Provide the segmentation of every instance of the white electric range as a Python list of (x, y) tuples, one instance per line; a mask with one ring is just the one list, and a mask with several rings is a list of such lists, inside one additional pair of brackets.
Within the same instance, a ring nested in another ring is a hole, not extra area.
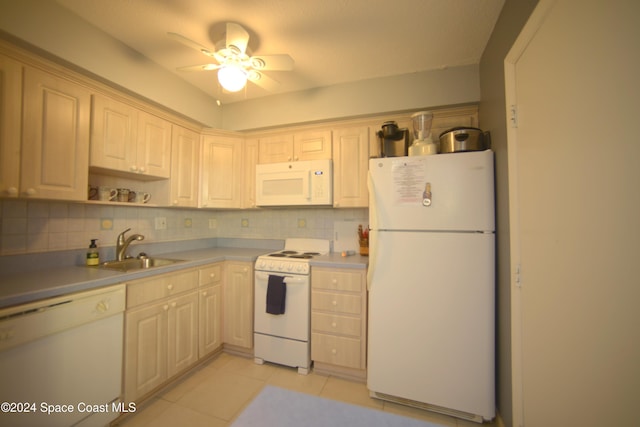
[[(330, 240), (293, 238), (286, 240), (284, 249), (279, 251), (260, 256), (255, 263), (254, 345), (255, 363), (261, 364), (266, 361), (298, 368), (300, 374), (308, 374), (310, 367), (310, 262), (314, 257), (324, 255), (330, 251)], [(268, 312), (267, 303), (268, 294), (274, 291), (273, 282), (284, 282), (283, 311), (280, 315)]]

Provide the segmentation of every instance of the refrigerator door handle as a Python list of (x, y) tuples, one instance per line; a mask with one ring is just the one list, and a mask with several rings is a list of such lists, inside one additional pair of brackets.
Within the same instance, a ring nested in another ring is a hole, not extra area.
[[(367, 185), (369, 193), (369, 216), (370, 220), (369, 243), (369, 263), (367, 273), (367, 291), (371, 290), (372, 279), (375, 268), (375, 262), (377, 255), (378, 236), (377, 235), (378, 230), (377, 223), (376, 200), (372, 175), (371, 170), (369, 170), (367, 177)], [(370, 261), (374, 260), (374, 262)]]

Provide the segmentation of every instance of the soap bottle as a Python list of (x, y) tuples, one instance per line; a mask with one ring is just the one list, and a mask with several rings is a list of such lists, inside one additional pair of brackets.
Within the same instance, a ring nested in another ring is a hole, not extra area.
[(86, 265), (89, 266), (95, 266), (99, 265), (99, 254), (98, 249), (96, 243), (95, 243), (97, 239), (91, 239), (91, 245), (90, 245), (86, 255)]

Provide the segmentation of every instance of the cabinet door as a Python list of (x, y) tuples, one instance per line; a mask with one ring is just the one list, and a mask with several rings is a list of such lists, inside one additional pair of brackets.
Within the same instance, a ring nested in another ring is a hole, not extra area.
[(163, 383), (167, 378), (167, 316), (169, 307), (168, 303), (161, 303), (140, 309), (127, 312), (125, 316), (124, 379), (124, 401), (129, 402), (134, 401)]
[(369, 145), (369, 128), (363, 125), (362, 127), (346, 128), (334, 130), (333, 137), (334, 203), (334, 207), (368, 207), (367, 175), (368, 171)]
[(4, 197), (9, 196), (14, 197), (18, 196), (20, 185), (20, 161), (21, 139), (20, 127), (21, 123), (22, 91), (22, 67), (20, 63), (4, 56), (0, 55), (0, 196)]
[(167, 373), (169, 378), (193, 365), (198, 359), (198, 292), (191, 292), (191, 293), (172, 299), (168, 301), (168, 342)]
[(241, 188), (242, 178), (241, 174), (242, 162), (242, 138), (211, 136), (204, 136), (202, 142), (201, 207), (230, 208), (241, 208)]
[(173, 125), (172, 135), (171, 176), (171, 192), (170, 201), (173, 206), (198, 207), (198, 187), (200, 143), (200, 138), (199, 134), (179, 126)]
[(245, 141), (244, 145), (243, 164), (243, 177), (244, 179), (242, 189), (242, 208), (256, 208), (256, 165), (258, 164), (259, 150), (259, 143), (257, 139), (250, 139)]
[(308, 131), (295, 134), (294, 139), (294, 150), (293, 161), (304, 160), (332, 159), (332, 134), (330, 130), (324, 131)]
[(136, 160), (137, 130), (138, 113), (136, 109), (128, 105), (101, 95), (93, 95), (92, 112), (91, 143), (90, 166), (100, 168), (130, 172), (137, 171)]
[(222, 344), (222, 285), (217, 285), (204, 288), (200, 290), (199, 303), (199, 358), (202, 358), (219, 348)]
[(253, 269), (251, 263), (226, 263), (226, 280), (224, 284), (224, 342), (229, 344), (251, 349), (253, 345)]
[(144, 112), (140, 111), (138, 115), (137, 149), (136, 172), (147, 176), (163, 178), (169, 178), (171, 170), (171, 132), (172, 128), (171, 123), (163, 119)]
[(280, 135), (260, 138), (259, 143), (259, 155), (258, 160), (260, 164), (293, 161), (293, 154), (294, 138), (292, 134), (287, 134), (285, 135)]
[(90, 107), (91, 95), (85, 88), (39, 70), (26, 67), (24, 71), (23, 136), (21, 170), (21, 193), (26, 196), (51, 199), (76, 200), (87, 200), (90, 123)]

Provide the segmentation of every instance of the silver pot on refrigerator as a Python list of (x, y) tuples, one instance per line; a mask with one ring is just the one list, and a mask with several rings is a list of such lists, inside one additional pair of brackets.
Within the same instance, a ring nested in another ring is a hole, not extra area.
[(440, 134), (440, 153), (449, 153), (471, 151), (482, 151), (490, 148), (490, 136), (489, 132), (484, 132), (480, 129), (471, 127), (455, 127)]

